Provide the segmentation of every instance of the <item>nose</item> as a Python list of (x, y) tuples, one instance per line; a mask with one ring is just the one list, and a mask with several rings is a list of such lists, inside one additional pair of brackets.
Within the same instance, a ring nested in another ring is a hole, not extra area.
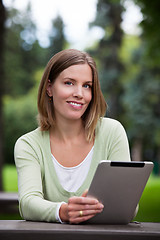
[(77, 98), (82, 98), (83, 97), (83, 93), (82, 88), (81, 86), (77, 86), (74, 90), (73, 96)]

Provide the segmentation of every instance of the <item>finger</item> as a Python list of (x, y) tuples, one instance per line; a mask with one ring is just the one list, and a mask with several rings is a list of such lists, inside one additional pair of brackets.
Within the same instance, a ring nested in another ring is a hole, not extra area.
[(100, 203), (94, 204), (72, 204), (74, 203), (68, 205), (68, 211), (78, 211), (83, 210), (81, 211), (88, 210), (100, 210), (104, 208), (104, 205)]
[(73, 218), (71, 218), (69, 222), (72, 224), (79, 224), (80, 223), (88, 220), (95, 216), (95, 214), (91, 215), (89, 215), (81, 217)]
[(92, 216), (78, 217), (80, 218), (71, 219), (70, 222), (72, 224), (78, 224), (82, 222), (86, 221), (95, 216), (93, 215), (94, 216), (90, 215)]
[(89, 209), (79, 210), (78, 208), (77, 212), (74, 208), (74, 210), (71, 210), (70, 207), (68, 213), (69, 221), (72, 219), (75, 219), (81, 217), (92, 215), (96, 215), (97, 213), (101, 213), (103, 211), (103, 207), (99, 208), (97, 208)]
[(88, 189), (86, 189), (82, 195), (82, 197), (86, 197), (88, 192)]
[(73, 203), (74, 205), (74, 203), (77, 204), (92, 204), (90, 205), (94, 204), (97, 204), (98, 202), (98, 200), (93, 198), (85, 197), (74, 197), (76, 196), (69, 198), (68, 203), (69, 204)]
[(85, 210), (81, 211), (82, 213), (82, 215), (80, 215), (80, 211), (79, 210), (76, 214), (76, 217), (79, 217), (77, 218), (81, 217), (93, 215), (97, 215), (95, 214), (100, 213), (104, 210), (102, 209), (94, 209), (92, 210)]

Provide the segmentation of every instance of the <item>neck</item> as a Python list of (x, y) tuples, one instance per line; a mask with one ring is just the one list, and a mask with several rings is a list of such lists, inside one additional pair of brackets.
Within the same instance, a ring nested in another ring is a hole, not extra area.
[(60, 121), (60, 120), (56, 122), (56, 126), (53, 128), (51, 128), (51, 135), (55, 137), (64, 142), (73, 141), (77, 138), (81, 136), (85, 137), (85, 132), (82, 120), (80, 119), (76, 121)]

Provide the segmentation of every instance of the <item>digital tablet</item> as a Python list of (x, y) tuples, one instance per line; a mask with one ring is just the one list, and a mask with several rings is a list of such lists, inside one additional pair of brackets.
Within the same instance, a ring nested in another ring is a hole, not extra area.
[(99, 164), (95, 174), (88, 192), (88, 196), (94, 197), (103, 203), (104, 207), (103, 211), (88, 221), (89, 222), (99, 224), (99, 223), (104, 224), (127, 224), (133, 219), (135, 211), (137, 206), (146, 184), (153, 168), (153, 162), (137, 162), (133, 161), (129, 162), (109, 161), (104, 160)]

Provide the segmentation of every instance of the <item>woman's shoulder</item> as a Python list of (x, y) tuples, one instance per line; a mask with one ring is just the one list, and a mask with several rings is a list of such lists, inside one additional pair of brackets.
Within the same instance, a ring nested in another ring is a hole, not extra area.
[(29, 132), (23, 135), (17, 139), (16, 144), (20, 142), (25, 142), (35, 144), (33, 143), (44, 141), (45, 137), (48, 135), (48, 131), (41, 131), (40, 128), (36, 128), (36, 129)]
[(108, 130), (114, 129), (120, 126), (122, 126), (122, 124), (117, 120), (105, 117), (102, 118), (101, 117), (98, 123), (97, 127), (102, 130), (107, 129), (105, 130), (109, 129)]
[(117, 120), (109, 118), (108, 118), (105, 117), (100, 119), (97, 125), (96, 132), (96, 133), (99, 137), (104, 136), (102, 137), (106, 136), (108, 137), (110, 136), (114, 136), (118, 134), (118, 135), (125, 131), (124, 128), (121, 123)]
[(40, 132), (40, 128), (37, 128), (31, 131), (26, 133), (19, 137), (19, 139), (23, 139), (32, 138), (38, 136), (39, 136), (41, 131)]

